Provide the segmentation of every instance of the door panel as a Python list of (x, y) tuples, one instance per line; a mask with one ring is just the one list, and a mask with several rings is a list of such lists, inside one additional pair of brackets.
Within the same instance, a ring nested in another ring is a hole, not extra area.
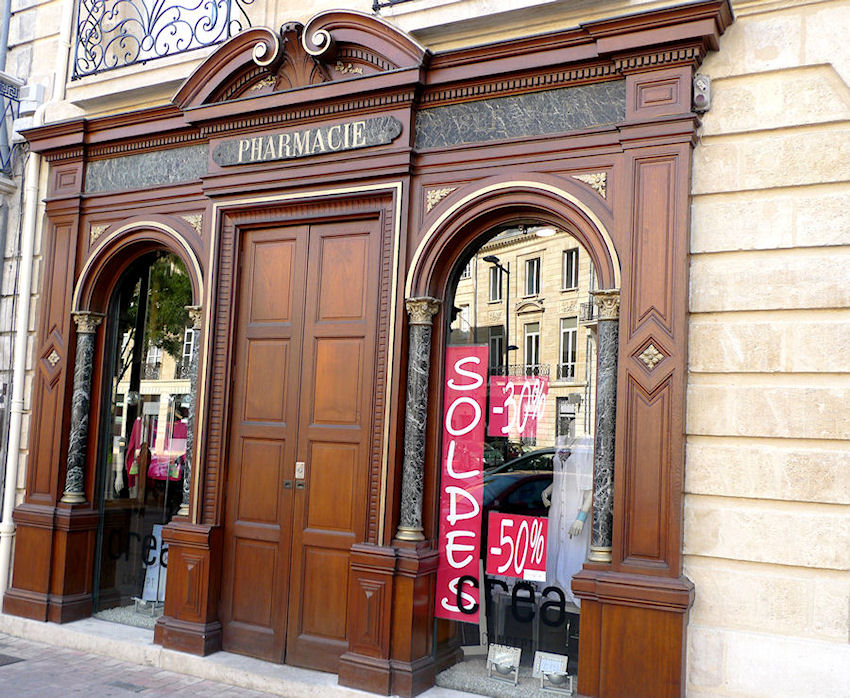
[(293, 522), (292, 564), (286, 662), (328, 671), (337, 671), (339, 655), (347, 649), (346, 629), (349, 547), (365, 537), (368, 465), (374, 386), (374, 358), (378, 303), (380, 243), (377, 221), (352, 221), (311, 226), (304, 337), (298, 446), (299, 460), (306, 462), (306, 489), (295, 491)]
[(308, 228), (304, 225), (244, 233), (242, 241), (242, 263), (238, 289), (238, 311), (233, 364), (234, 376), (227, 480), (221, 617), (224, 649), (279, 662), (283, 660), (287, 609), (286, 596), (289, 574), (292, 490), (282, 487), (283, 480), (293, 478), (296, 441), (294, 434), (298, 411), (298, 389), (292, 389), (291, 379), (300, 375), (300, 334), (303, 318)]
[[(338, 658), (347, 648), (346, 630), (349, 551), (352, 544), (365, 539), (368, 465), (373, 416), (374, 368), (378, 307), (380, 236), (377, 220), (336, 222), (244, 233), (236, 332), (228, 472), (222, 612), (225, 649), (279, 661), (288, 663), (337, 672)], [(285, 489), (283, 480), (294, 480), (296, 460), (306, 463), (305, 479)]]

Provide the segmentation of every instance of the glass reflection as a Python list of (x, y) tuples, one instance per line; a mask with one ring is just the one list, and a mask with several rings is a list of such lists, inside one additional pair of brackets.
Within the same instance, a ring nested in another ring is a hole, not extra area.
[[(590, 539), (596, 360), (596, 319), (591, 294), (596, 285), (592, 262), (583, 248), (567, 232), (537, 223), (502, 229), (472, 253), (458, 274), (450, 298), (452, 302), (448, 346), (486, 346), (488, 358), (487, 422), (483, 447), (483, 486), (481, 497), (480, 611), (478, 623), (457, 623), (465, 660), (441, 674), (437, 683), (491, 696), (497, 679), (516, 681), (515, 695), (535, 695), (540, 686), (540, 674), (533, 676), (535, 653), (545, 652), (558, 657), (542, 655), (544, 664), (563, 658), (569, 675), (577, 675), (580, 600), (572, 594), (571, 581), (586, 559)], [(509, 670), (509, 664), (487, 667), (495, 645), (521, 651), (517, 676)], [(507, 562), (504, 550), (523, 547), (527, 557)], [(566, 685), (556, 670), (550, 668), (546, 686)], [(535, 556), (535, 540), (540, 548), (537, 568), (529, 561)]]
[(113, 294), (109, 309), (106, 364), (107, 376), (103, 410), (99, 489), (101, 516), (95, 576), (94, 600), (96, 616), (150, 628), (162, 611), (167, 571), (167, 547), (162, 545), (161, 530), (178, 509), (182, 499), (182, 481), (188, 433), (189, 373), (193, 336), (186, 306), (191, 303), (191, 283), (182, 262), (174, 254), (154, 253), (139, 260), (123, 274)]

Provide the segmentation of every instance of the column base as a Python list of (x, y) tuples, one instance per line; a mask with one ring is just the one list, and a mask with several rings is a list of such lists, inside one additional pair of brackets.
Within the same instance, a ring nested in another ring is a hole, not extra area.
[(338, 674), (338, 681), (341, 686), (345, 686), (381, 695), (390, 695), (392, 684), (391, 664), (389, 659), (383, 658), (370, 657), (346, 651), (340, 658)]
[(684, 576), (673, 578), (590, 569), (586, 568), (573, 577), (572, 590), (582, 601), (579, 652), (578, 693), (583, 696), (616, 696), (649, 695), (664, 698), (681, 697), (685, 691), (685, 649), (688, 612), (693, 602), (693, 584)]
[(412, 662), (406, 662), (395, 660), (391, 660), (392, 680), (392, 690), (394, 694), (407, 698), (411, 698), (425, 691), (434, 686), (436, 673), (433, 658), (429, 656), (421, 658)]
[(210, 623), (195, 623), (183, 621), (165, 616), (158, 619), (154, 629), (154, 642), (167, 648), (202, 656), (206, 656), (221, 650), (222, 642), (222, 625), (217, 621)]
[(589, 562), (600, 563), (612, 563), (612, 546), (595, 546), (591, 545), (587, 559)]
[(169, 544), (168, 571), (164, 613), (155, 626), (155, 641), (165, 647), (203, 656), (221, 650), (222, 628), (218, 619), (222, 550), (222, 531), (220, 527), (190, 523), (183, 519), (173, 519), (163, 530), (162, 536), (163, 542)]

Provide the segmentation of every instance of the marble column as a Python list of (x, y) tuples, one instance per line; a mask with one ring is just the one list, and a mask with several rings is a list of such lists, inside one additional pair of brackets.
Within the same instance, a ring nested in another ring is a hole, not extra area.
[(194, 444), (195, 409), (197, 396), (198, 363), (201, 338), (202, 310), (201, 306), (186, 306), (192, 326), (193, 338), (188, 378), (190, 382), (189, 393), (189, 403), (187, 421), (187, 435), (185, 459), (182, 476), (182, 487), (183, 493), (182, 502), (177, 512), (177, 516), (188, 516), (190, 511)]
[(400, 522), (396, 536), (397, 540), (416, 541), (424, 540), (422, 524), (422, 510), (425, 444), (432, 328), (432, 321), (439, 308), (440, 301), (430, 297), (406, 299), (406, 307), (409, 318), (408, 365), (401, 500), (400, 507)]
[(613, 491), (615, 456), (615, 435), (617, 383), (619, 307), (620, 295), (617, 289), (593, 291), (594, 300), (599, 309), (597, 337), (598, 366), (597, 371), (596, 424), (595, 440), (592, 526), (589, 561), (608, 563), (612, 562)]
[(76, 327), (76, 349), (71, 410), (71, 420), (66, 467), (66, 481), (61, 501), (72, 504), (85, 502), (85, 467), (88, 443), (92, 372), (94, 360), (97, 327), (101, 324), (104, 314), (84, 310), (72, 314)]

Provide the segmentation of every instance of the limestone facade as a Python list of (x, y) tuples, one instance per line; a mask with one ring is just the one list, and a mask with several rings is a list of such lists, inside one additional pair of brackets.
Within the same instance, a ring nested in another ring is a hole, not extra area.
[(688, 688), (689, 696), (846, 695), (850, 689), (850, 447), (850, 385), (845, 341), (850, 318), (847, 265), (850, 240), (850, 56), (837, 28), (850, 20), (849, 2), (735, 2), (736, 21), (701, 68), (712, 80), (712, 105), (704, 118), (693, 170), (689, 364), (685, 520), (685, 572), (697, 587), (689, 625)]

